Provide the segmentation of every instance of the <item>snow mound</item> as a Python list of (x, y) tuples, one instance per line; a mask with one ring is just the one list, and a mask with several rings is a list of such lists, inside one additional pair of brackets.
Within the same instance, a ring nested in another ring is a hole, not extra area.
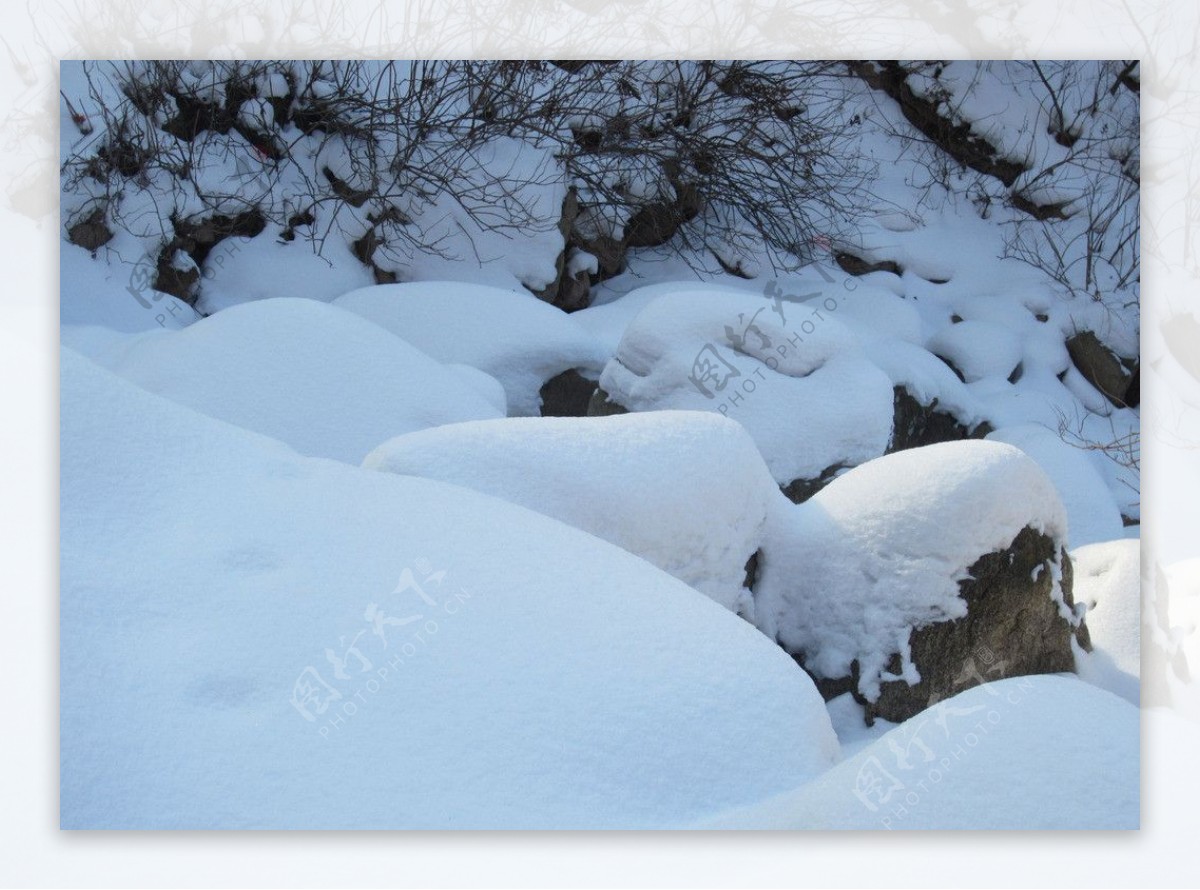
[(920, 346), (924, 342), (923, 326), (920, 314), (910, 302), (886, 289), (859, 283), (853, 290), (824, 289), (821, 299), (810, 304), (819, 307), (827, 294), (837, 292), (839, 297), (838, 318), (858, 332), (864, 341), (876, 337), (894, 339)]
[(877, 699), (891, 656), (901, 655), (901, 677), (914, 684), (919, 679), (908, 650), (909, 630), (965, 616), (967, 608), (957, 586), (980, 556), (1007, 548), (1027, 525), (1061, 542), (1066, 536), (1065, 514), (1054, 487), (1037, 465), (1012, 445), (970, 440), (910, 449), (870, 461), (838, 477), (808, 501), (785, 513), (769, 526), (765, 561), (756, 590), (756, 623), (791, 652), (804, 652), (806, 668), (820, 677), (850, 677), (852, 661), (859, 660), (860, 690), (869, 700)]
[(893, 411), (892, 384), (885, 374), (867, 360), (853, 334), (834, 317), (838, 303), (831, 295), (833, 310), (780, 301), (781, 320), (773, 300), (717, 286), (677, 285), (646, 306), (627, 328), (614, 358), (606, 367), (599, 383), (613, 401), (632, 411), (671, 409), (716, 411), (741, 423), (752, 436), (777, 483), (786, 484), (798, 478), (815, 478), (832, 465), (855, 465), (884, 453), (891, 434)]
[(533, 296), (487, 286), (445, 282), (423, 282), (382, 285), (364, 288), (339, 297), (334, 304), (369, 319), (417, 346), (439, 361), (471, 365), (499, 379), (506, 391), (511, 416), (537, 416), (541, 408), (540, 388), (551, 378), (569, 369), (580, 369), (595, 379), (608, 357), (605, 348), (565, 313)]
[(1125, 535), (1120, 512), (1104, 479), (1094, 464), (1090, 453), (1063, 441), (1057, 433), (1036, 424), (1019, 424), (1003, 428), (988, 435), (989, 440), (1007, 443), (1021, 449), (1039, 465), (1055, 485), (1067, 513), (1071, 548), (1118, 539)]
[(998, 324), (977, 320), (967, 320), (948, 326), (929, 340), (928, 347), (930, 351), (950, 361), (961, 372), (967, 384), (991, 377), (1009, 378), (1017, 368), (1023, 356), (1022, 342), (1011, 330)]
[(732, 610), (748, 616), (751, 594), (744, 586), (747, 561), (761, 546), (771, 503), (782, 498), (749, 436), (739, 424), (709, 413), (666, 411), (591, 418), (517, 418), (450, 425), (399, 437), (374, 450), (363, 464), (370, 468), (455, 483), (533, 509), (602, 538), (650, 562)]
[(208, 315), (246, 301), (288, 297), (312, 299), (327, 302), (344, 293), (371, 284), (372, 272), (352, 254), (346, 242), (338, 237), (322, 242), (320, 255), (306, 240), (280, 241), (278, 227), (251, 238), (231, 238), (218, 244), (206, 262), (196, 308)]
[(771, 800), (702, 823), (696, 828), (751, 829), (945, 830), (1132, 829), (1139, 828), (1139, 710), (1126, 701), (1068, 676), (1045, 675), (1010, 678), (973, 687), (915, 716), (805, 786)]
[(1122, 539), (1080, 547), (1071, 552), (1075, 600), (1087, 606), (1086, 620), (1093, 648), (1091, 653), (1076, 651), (1077, 670), (1082, 678), (1138, 704), (1141, 651), (1141, 607), (1140, 540)]
[(679, 284), (659, 284), (643, 286), (606, 303), (595, 303), (572, 314), (571, 318), (582, 326), (602, 343), (608, 357), (615, 355), (621, 340), (630, 323), (650, 303), (662, 296), (678, 290)]
[(527, 510), (445, 484), (300, 457), (277, 442), (217, 421), (132, 386), (66, 349), (62, 363), (61, 813), (62, 827), (136, 829), (636, 828), (682, 824), (777, 793), (811, 778), (836, 760), (838, 747), (818, 693), (792, 660), (748, 625), (682, 583), (605, 542)]
[(177, 332), (151, 334), (131, 340), (105, 357), (105, 365), (141, 386), (208, 415), (281, 440), (303, 454), (357, 464), (374, 446), (395, 436), (440, 424), (501, 416), (497, 408), (466, 379), (385, 330), (345, 310), (309, 299), (267, 299), (232, 307)]

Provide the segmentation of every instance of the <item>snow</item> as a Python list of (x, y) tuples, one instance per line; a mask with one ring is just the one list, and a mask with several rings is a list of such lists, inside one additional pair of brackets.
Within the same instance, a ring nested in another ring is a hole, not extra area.
[(1034, 462), (1012, 446), (968, 439), (897, 452), (852, 469), (770, 525), (756, 594), (756, 623), (767, 635), (780, 641), (789, 651), (804, 653), (806, 669), (823, 678), (849, 677), (853, 660), (860, 661), (860, 691), (869, 701), (877, 699), (891, 656), (901, 654), (901, 678), (915, 685), (920, 677), (906, 647), (910, 630), (935, 622), (962, 618), (968, 609), (959, 595), (959, 582), (980, 556), (1007, 548), (1025, 526), (1031, 527), (1062, 543), (1066, 532), (1065, 512), (1051, 482)]
[[(556, 261), (566, 245), (559, 226), (568, 189), (563, 167), (551, 149), (521, 139), (501, 137), (466, 148), (431, 146), (429, 161), (434, 171), (450, 162), (446, 175), (459, 191), (458, 198), (444, 189), (406, 210), (411, 223), (402, 227), (402, 237), (386, 238), (373, 259), (381, 268), (401, 274), (405, 280), (428, 281), (453, 280), (496, 286), (505, 289), (528, 288), (539, 291), (556, 280)], [(415, 193), (429, 191), (430, 182), (426, 178), (410, 189)]]
[(1079, 547), (1071, 551), (1075, 601), (1086, 606), (1086, 621), (1093, 649), (1092, 653), (1075, 652), (1079, 676), (1138, 705), (1141, 655), (1141, 605), (1140, 540), (1115, 540)]
[[(924, 828), (1133, 827), (1137, 822), (1136, 702), (1194, 700), (1184, 678), (1200, 666), (1200, 573), (1185, 520), (1155, 530), (1172, 555), (1144, 624), (1139, 616), (1138, 525), (1141, 486), (1134, 452), (1097, 447), (1138, 441), (1140, 410), (1115, 407), (1075, 369), (1064, 341), (1085, 329), (1176, 391), (1162, 413), (1170, 443), (1196, 439), (1196, 377), (1186, 312), (1139, 335), (1138, 238), (1123, 243), (1119, 189), (1138, 180), (1137, 94), (1089, 86), (1115, 80), (1118, 62), (1042, 62), (1080, 140), (1074, 149), (1054, 141), (1049, 96), (1029, 62), (921, 62), (909, 85), (1029, 169), (1012, 188), (954, 163), (916, 134), (893, 102), (854, 78), (828, 77), (808, 111), (851, 120), (837, 157), (862, 161), (866, 207), (835, 186), (837, 210), (801, 204), (815, 230), (781, 257), (724, 207), (719, 193), (675, 244), (627, 250), (618, 276), (591, 283), (591, 306), (569, 315), (534, 296), (561, 275), (599, 274), (599, 258), (565, 239), (564, 206), (580, 200), (574, 233), (619, 237), (631, 214), (590, 188), (655, 199), (673, 191), (650, 152), (600, 171), (612, 156), (577, 152), (572, 129), (607, 125), (601, 102), (650, 102), (661, 62), (567, 75), (550, 64), (517, 73), (533, 109), (572, 82), (579, 110), (497, 137), (471, 113), (469, 139), (453, 125), (414, 140), (410, 121), (362, 135), (278, 126), (269, 98), (378, 97), (415, 85), (405, 64), (180, 62), (179, 95), (220, 102), (234, 72), (257, 94), (239, 106), (239, 120), (289, 152), (275, 164), (235, 129), (180, 139), (161, 128), (179, 109), (172, 97), (153, 117), (130, 115), (126, 137), (155, 144), (160, 156), (135, 175), (89, 173), (121, 92), (113, 71), (147, 72), (151, 63), (63, 63), (60, 86), (97, 128), (86, 138), (61, 111), (61, 233), (99, 207), (115, 236), (93, 253), (62, 241), (62, 822), (70, 827), (521, 828), (805, 827)], [(902, 725), (863, 726), (863, 707), (846, 694), (822, 706), (810, 680), (772, 640), (801, 652), (817, 676), (846, 676), (855, 657), (865, 666), (858, 694), (875, 695), (893, 653), (901, 654), (900, 680), (918, 677), (906, 649), (912, 628), (963, 614), (957, 584), (977, 557), (1004, 547), (1028, 524), (1068, 547), (1095, 651), (1075, 650), (1078, 677), (1028, 677), (982, 685)], [(989, 422), (990, 438), (887, 456), (896, 386), (970, 427)], [(539, 419), (541, 386), (569, 368), (599, 382), (630, 415)], [(197, 265), (172, 227), (250, 208), (268, 219), (260, 236), (220, 240)], [(189, 303), (151, 289), (162, 256), (200, 276)], [(851, 466), (808, 503), (790, 505), (776, 486)], [(297, 677), (342, 696), (310, 722), (301, 715)], [(1070, 219), (1039, 221), (1011, 205), (1014, 191), (1036, 201), (1067, 201)], [(373, 668), (339, 679), (325, 653), (346, 658), (355, 638)], [(853, 277), (838, 265), (841, 252), (899, 268)], [(902, 784), (884, 805), (866, 779), (883, 767)], [(698, 136), (741, 137), (703, 111), (690, 124)], [(438, 96), (452, 114), (483, 98), (472, 89)], [(626, 70), (646, 99), (605, 94)], [(361, 194), (358, 206), (337, 196), (325, 168)], [(760, 553), (754, 594), (744, 588), (746, 556)], [(434, 599), (397, 584), (407, 570)], [(1180, 461), (1161, 478), (1196, 481)], [(1148, 659), (1143, 697), (1138, 650), (1143, 634)], [(438, 628), (402, 621), (418, 610)]]
[(769, 512), (782, 497), (749, 436), (736, 422), (705, 412), (664, 411), (591, 418), (517, 418), (448, 425), (400, 437), (377, 448), (363, 463), (370, 468), (457, 484), (530, 508), (610, 542), (650, 562), (735, 612), (751, 615), (750, 593), (744, 586), (747, 562), (762, 544)]
[(1105, 481), (1088, 453), (1063, 441), (1057, 433), (1043, 427), (1031, 424), (1021, 424), (1006, 427), (988, 435), (989, 440), (1007, 443), (1019, 448), (1035, 461), (1054, 483), (1067, 512), (1070, 546), (1075, 547), (1123, 538), (1124, 530), (1121, 515)]
[(1139, 825), (1139, 710), (1126, 701), (1067, 676), (1044, 675), (1010, 678), (973, 687), (910, 719), (808, 784), (776, 798), (694, 825), (700, 829), (937, 830), (1137, 829)]
[(986, 410), (980, 400), (966, 387), (943, 361), (924, 349), (901, 339), (881, 339), (873, 340), (866, 348), (871, 361), (888, 375), (894, 386), (901, 386), (922, 405), (934, 406), (938, 410), (951, 414), (964, 427), (971, 429), (985, 420)]
[[(839, 750), (820, 697), (802, 670), (754, 629), (676, 580), (609, 544), (529, 511), (452, 486), (299, 457), (276, 442), (211, 419), (130, 385), (68, 350), (62, 352), (61, 819), (66, 828), (628, 828), (686, 824), (726, 808), (746, 805), (810, 779), (833, 764)], [(327, 648), (349, 679), (337, 679)], [(356, 644), (369, 670), (347, 648)], [(392, 624), (416, 614), (420, 623)]]
[(1006, 328), (988, 322), (967, 320), (951, 325), (930, 340), (929, 350), (949, 360), (963, 375), (968, 384), (994, 375), (1006, 379), (1015, 371), (1021, 359), (1022, 347), (1020, 340)]
[(366, 267), (356, 260), (345, 243), (333, 238), (323, 244), (320, 256), (309, 241), (298, 238), (290, 242), (279, 240), (279, 230), (274, 228), (250, 239), (235, 237), (220, 242), (206, 260), (196, 308), (208, 315), (242, 302), (281, 297), (304, 298), (328, 302), (345, 293), (372, 283), (372, 275)]
[(151, 333), (128, 341), (102, 358), (104, 364), (139, 385), (209, 415), (273, 437), (310, 456), (325, 457), (356, 464), (375, 446), (397, 435), (440, 424), (501, 416), (494, 403), (476, 390), (479, 381), (469, 381), (383, 329), (345, 310), (311, 300), (282, 298), (245, 303), (230, 308), (176, 332)]
[(63, 327), (75, 330), (87, 327), (101, 327), (116, 331), (127, 332), (180, 328), (197, 319), (197, 313), (185, 303), (169, 295), (149, 289), (148, 267), (118, 261), (107, 256), (103, 259), (93, 258), (80, 247), (63, 243), (60, 256), (60, 322)]
[(813, 478), (835, 464), (854, 465), (883, 454), (892, 432), (893, 398), (891, 381), (867, 360), (852, 333), (834, 317), (838, 306), (835, 296), (828, 296), (832, 311), (781, 302), (782, 324), (771, 300), (718, 286), (680, 284), (660, 295), (641, 311), (626, 330), (613, 360), (606, 366), (599, 383), (613, 401), (633, 411), (672, 409), (715, 411), (740, 422), (752, 436), (776, 481), (784, 485), (798, 478)]
[(533, 416), (540, 414), (540, 389), (549, 379), (566, 370), (577, 369), (595, 378), (608, 358), (602, 346), (565, 313), (527, 293), (523, 294), (487, 286), (447, 282), (421, 282), (374, 286), (348, 293), (335, 300), (335, 305), (365, 317), (409, 341), (438, 360), (474, 366), (501, 381), (507, 394), (510, 415)]
[(603, 345), (607, 358), (615, 355), (621, 339), (632, 320), (650, 303), (659, 297), (677, 290), (678, 284), (653, 285), (637, 288), (608, 302), (597, 302), (572, 314), (572, 319), (590, 332)]

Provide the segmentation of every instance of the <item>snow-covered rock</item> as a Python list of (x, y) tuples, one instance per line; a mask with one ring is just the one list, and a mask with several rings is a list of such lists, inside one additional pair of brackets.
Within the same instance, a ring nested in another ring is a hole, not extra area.
[(606, 366), (599, 385), (610, 401), (630, 411), (669, 409), (716, 411), (741, 423), (754, 439), (774, 478), (782, 486), (799, 479), (815, 479), (833, 467), (855, 465), (885, 452), (891, 432), (893, 408), (892, 383), (863, 353), (854, 335), (836, 318), (837, 298), (829, 295), (833, 309), (793, 302), (775, 301), (732, 289), (703, 285), (679, 285), (669, 289), (643, 309), (625, 331), (614, 359)]
[(61, 820), (66, 828), (623, 828), (679, 825), (801, 785), (834, 763), (838, 748), (819, 696), (795, 663), (753, 628), (685, 585), (621, 550), (546, 517), (454, 486), (299, 457), (284, 446), (156, 397), (64, 349), (62, 366), (61, 659)]
[(506, 389), (510, 416), (537, 416), (541, 406), (540, 389), (547, 381), (567, 370), (580, 369), (596, 378), (608, 357), (605, 348), (565, 313), (532, 296), (487, 286), (448, 282), (418, 282), (375, 286), (354, 291), (338, 298), (334, 304), (373, 321), (418, 347), (439, 361), (471, 365), (497, 378)]
[(747, 563), (761, 547), (770, 511), (782, 498), (749, 436), (736, 422), (705, 412), (666, 411), (591, 418), (517, 418), (450, 425), (399, 437), (374, 450), (363, 464), (370, 468), (454, 483), (533, 509), (600, 537), (656, 565), (735, 612), (750, 615), (750, 592), (746, 589)]
[(872, 362), (887, 374), (892, 381), (896, 397), (891, 449), (896, 450), (981, 435), (991, 426), (984, 427), (986, 412), (982, 404), (942, 360), (921, 347), (900, 339), (879, 337), (865, 346)]
[(1062, 579), (1062, 547), (1066, 531), (1064, 510), (1052, 484), (1034, 462), (1012, 446), (983, 441), (963, 441), (898, 452), (856, 467), (770, 525), (756, 593), (756, 622), (819, 679), (836, 682), (825, 686), (828, 695), (853, 689), (868, 702), (870, 711), (894, 722), (922, 709), (927, 703), (992, 677), (1072, 669), (1071, 638), (1079, 620)]
[(733, 811), (694, 826), (706, 829), (1015, 830), (1058, 829), (1135, 829), (1139, 827), (1139, 758), (1140, 714), (1137, 708), (1115, 696), (1065, 676), (1030, 676), (1006, 679), (969, 689), (917, 715), (806, 785), (770, 801)]
[(271, 299), (236, 305), (177, 332), (150, 334), (127, 341), (104, 356), (103, 364), (143, 387), (209, 415), (283, 441), (301, 453), (358, 464), (372, 448), (394, 436), (441, 424), (501, 416), (494, 403), (478, 391), (479, 380), (470, 381), (378, 326), (344, 309), (307, 299)]

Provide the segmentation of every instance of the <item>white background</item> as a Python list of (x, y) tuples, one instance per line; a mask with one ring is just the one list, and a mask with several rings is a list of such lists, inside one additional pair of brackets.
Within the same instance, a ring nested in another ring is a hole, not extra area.
[[(718, 0), (648, 4), (630, 0), (422, 0), (416, 3), (287, 2), (82, 0), (71, 5), (8, 6), (0, 35), (0, 388), (3, 392), (0, 474), (4, 510), (0, 560), (5, 582), (0, 598), (0, 881), (11, 886), (682, 886), (1163, 886), (1200, 884), (1195, 815), (1200, 808), (1200, 725), (1166, 710), (1144, 714), (1143, 831), (1123, 834), (601, 834), (67, 833), (58, 831), (57, 450), (58, 60), (63, 58), (524, 57), (971, 58), (1143, 58), (1144, 328), (1165, 323), (1175, 313), (1195, 311), (1200, 215), (1200, 5), (1190, 2), (927, 0), (865, 0), (856, 4)], [(1200, 444), (1172, 433), (1171, 420), (1199, 392), (1164, 392), (1147, 377), (1144, 407), (1144, 570), (1200, 555)], [(1185, 710), (1198, 715), (1199, 686)]]

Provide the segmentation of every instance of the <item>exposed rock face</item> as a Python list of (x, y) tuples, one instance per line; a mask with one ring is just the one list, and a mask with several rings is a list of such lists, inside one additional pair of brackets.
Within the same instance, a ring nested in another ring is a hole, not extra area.
[(964, 426), (950, 413), (938, 409), (936, 399), (929, 405), (922, 404), (902, 386), (895, 386), (894, 391), (895, 404), (892, 440), (887, 453), (944, 442), (957, 441), (969, 438), (983, 438), (993, 431), (991, 425), (985, 422), (971, 427)]
[(1065, 342), (1073, 363), (1083, 376), (1117, 407), (1136, 406), (1139, 400), (1140, 390), (1137, 362), (1122, 360), (1102, 343), (1092, 331), (1084, 330), (1075, 334)]
[(593, 238), (584, 238), (575, 234), (575, 242), (579, 247), (597, 258), (598, 270), (595, 277), (597, 281), (603, 281), (618, 275), (624, 270), (627, 246), (624, 241), (616, 239), (607, 235), (600, 235)]
[(200, 269), (194, 263), (184, 268), (183, 263), (176, 262), (177, 259), (187, 259), (180, 256), (178, 251), (174, 253), (164, 252), (159, 259), (153, 289), (173, 296), (193, 306), (198, 298), (197, 288), (201, 275)]
[[(1012, 676), (1075, 671), (1071, 642), (1073, 635), (1085, 649), (1091, 649), (1086, 627), (1080, 619), (1077, 624), (1063, 616), (1053, 597), (1054, 578), (1049, 567), (1056, 557), (1054, 540), (1027, 526), (1006, 550), (981, 556), (969, 569), (970, 577), (960, 583), (960, 595), (968, 603), (968, 614), (960, 619), (935, 623), (911, 631), (908, 642), (913, 660), (922, 678), (915, 686), (899, 680), (882, 683), (879, 699), (874, 703), (859, 699), (865, 706), (868, 723), (878, 717), (899, 723), (944, 699), (981, 683)], [(856, 669), (849, 678), (817, 680), (818, 687), (828, 699), (848, 691), (858, 696)], [(1068, 609), (1074, 612), (1069, 559), (1062, 550), (1061, 595)], [(895, 656), (892, 671), (900, 670), (900, 657)]]
[(808, 500), (836, 478), (839, 472), (847, 468), (845, 464), (838, 463), (823, 470), (819, 476), (814, 478), (797, 478), (781, 488), (783, 494), (794, 503), (798, 504)]
[(585, 270), (581, 270), (572, 275), (565, 272), (560, 276), (557, 296), (554, 304), (568, 313), (587, 307), (591, 302), (590, 285), (590, 274)]
[(71, 225), (68, 229), (68, 236), (71, 242), (89, 251), (95, 251), (113, 238), (113, 232), (108, 228), (105, 218), (105, 212), (103, 207), (98, 207), (83, 218)]
[(884, 260), (873, 263), (855, 255), (844, 252), (837, 252), (834, 257), (840, 268), (848, 274), (856, 276), (862, 276), (874, 272), (887, 272), (897, 275), (902, 275), (902, 268), (892, 260)]
[(585, 377), (576, 369), (568, 369), (547, 381), (540, 390), (542, 416), (560, 416), (580, 417), (589, 415), (590, 402), (597, 391), (597, 382)]
[[(185, 220), (179, 219), (173, 220), (175, 236), (161, 251), (157, 264), (157, 273), (153, 288), (158, 291), (172, 295), (190, 304), (195, 304), (198, 295), (196, 290), (204, 263), (215, 247), (224, 240), (231, 237), (252, 238), (261, 233), (266, 225), (266, 218), (259, 210), (253, 209), (231, 216), (217, 214), (206, 218)], [(186, 254), (194, 265), (185, 269), (175, 260), (178, 252)]]

